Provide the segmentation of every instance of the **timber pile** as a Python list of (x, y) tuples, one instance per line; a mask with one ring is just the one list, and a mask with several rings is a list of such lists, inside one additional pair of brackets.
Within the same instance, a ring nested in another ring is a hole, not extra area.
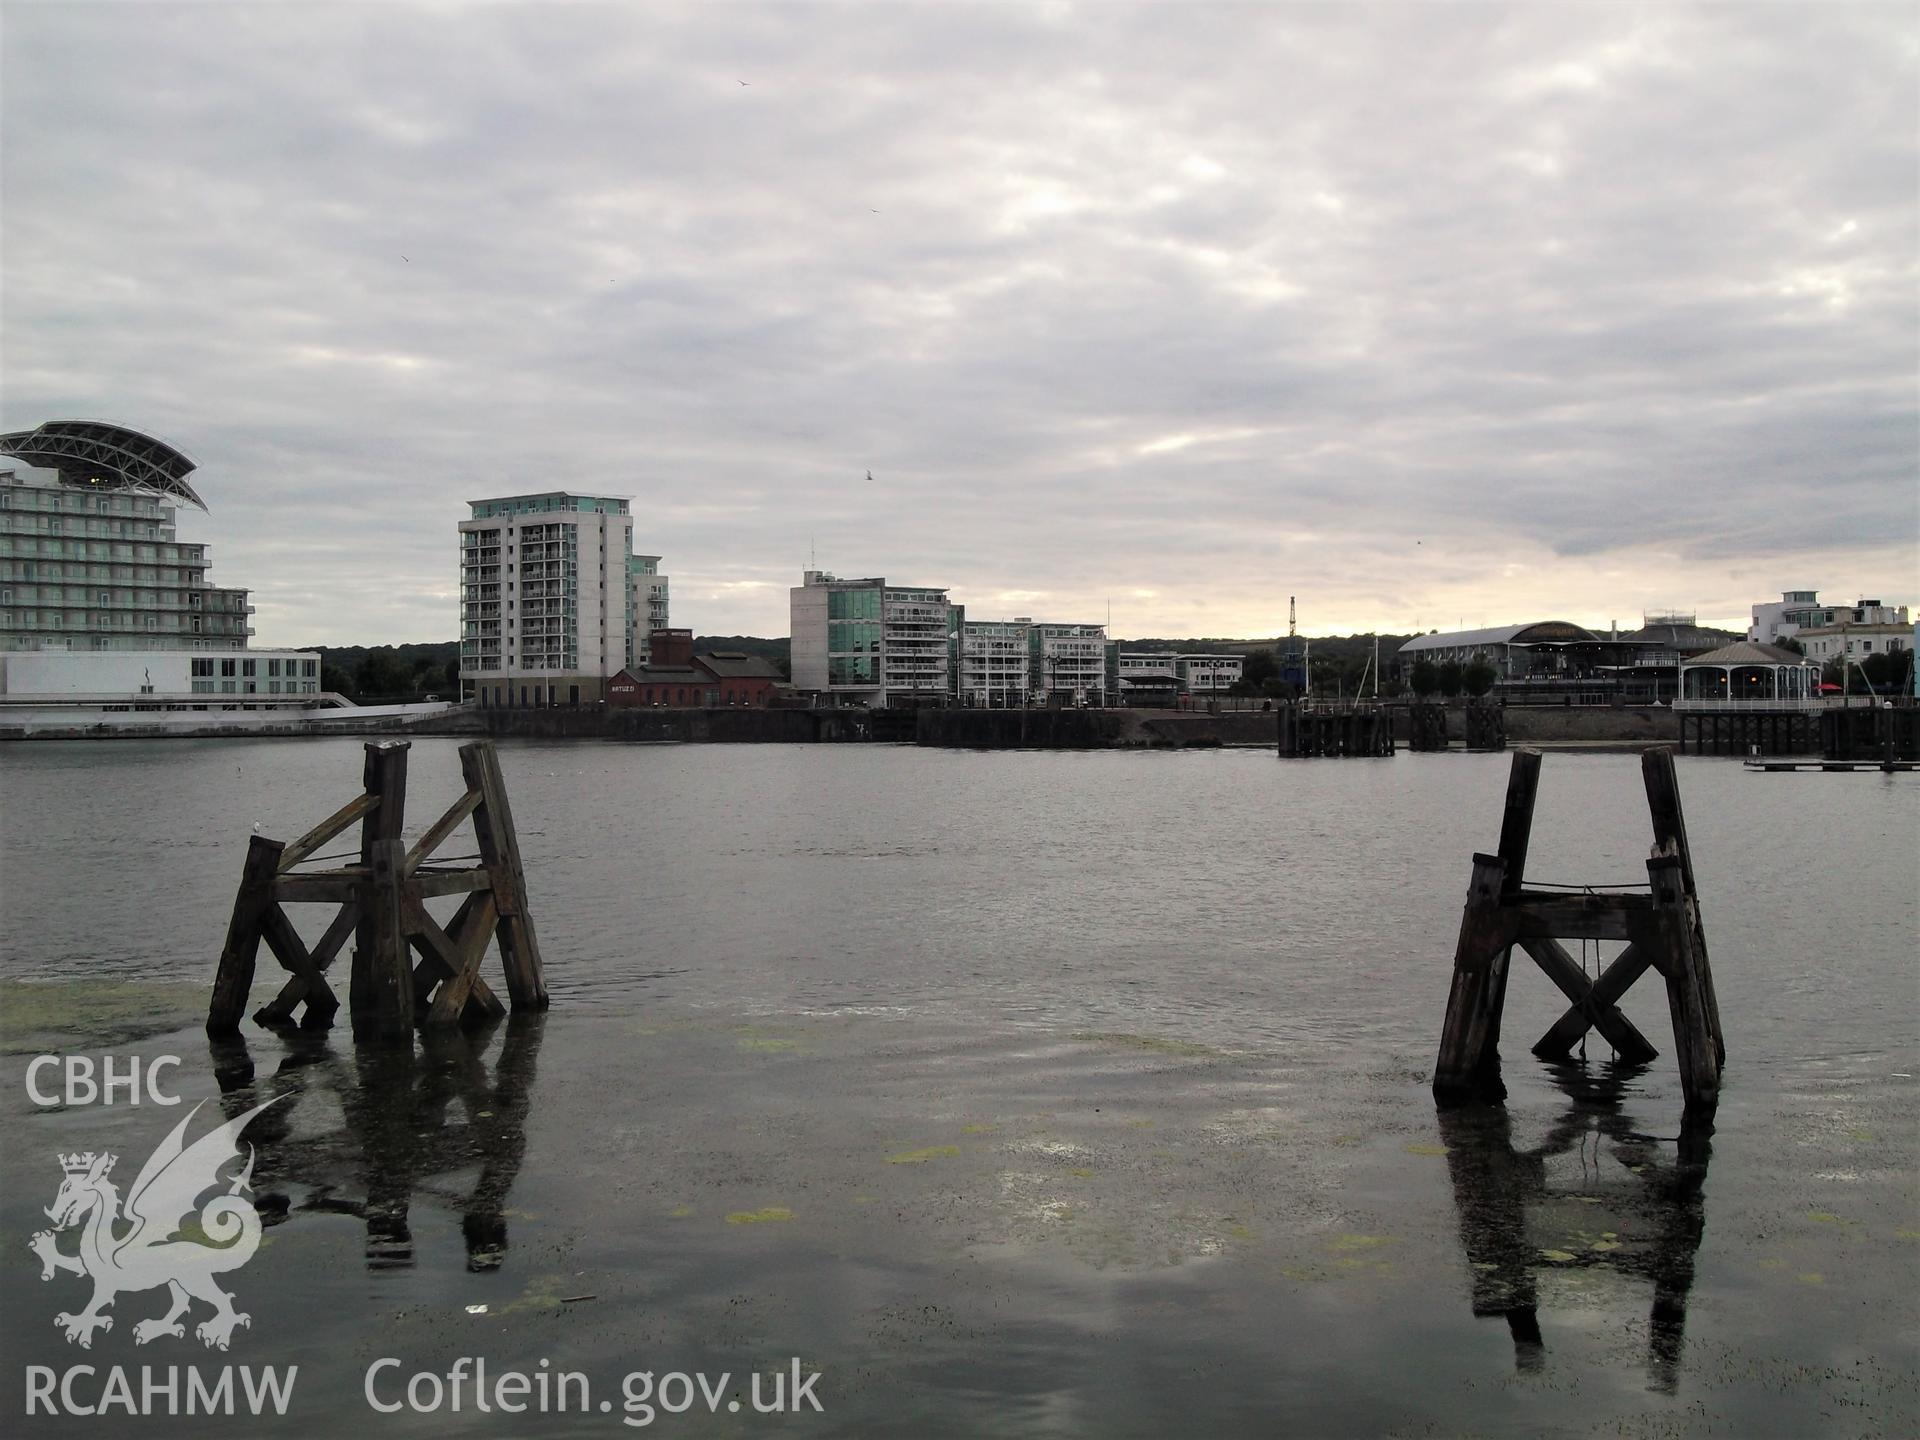
[(1501, 751), (1507, 749), (1506, 716), (1504, 708), (1498, 704), (1480, 701), (1470, 701), (1465, 708), (1465, 740), (1468, 751)]
[[(403, 841), (408, 741), (367, 743), (363, 792), (291, 845), (256, 835), (251, 840), (214, 986), (206, 1029), (214, 1036), (236, 1033), (251, 990), (259, 944), (263, 938), (290, 978), (254, 1018), (263, 1025), (289, 1024), (297, 1007), (305, 1005), (304, 1025), (329, 1025), (339, 1003), (324, 974), (350, 935), (354, 938), (349, 1000), (355, 1034), (405, 1038), (416, 1022), (430, 1026), (479, 1023), (503, 1014), (506, 1008), (478, 972), (490, 941), (497, 940), (513, 1008), (545, 1009), (548, 1001), (510, 809), (492, 741), (474, 741), (459, 749), (467, 790), (410, 848)], [(287, 903), (321, 903), (340, 907), (320, 940), (310, 951), (282, 908)], [(358, 864), (303, 871), (300, 866), (357, 821), (360, 826)], [(431, 856), (470, 818), (477, 847), (477, 866), (434, 863)], [(425, 908), (426, 899), (457, 894), (467, 897), (444, 929)]]
[(1428, 702), (1414, 702), (1407, 707), (1409, 726), (1409, 748), (1414, 751), (1429, 752), (1446, 750), (1449, 744), (1447, 730), (1447, 711), (1443, 704)]
[(1289, 702), (1278, 706), (1278, 754), (1283, 758), (1388, 757), (1395, 753), (1390, 715), (1381, 709), (1324, 710)]
[[(1655, 834), (1645, 892), (1600, 894), (1595, 886), (1567, 892), (1523, 888), (1541, 755), (1531, 748), (1515, 751), (1498, 853), (1476, 854), (1456, 950), (1452, 981), (1433, 1089), (1443, 1103), (1502, 1097), (1497, 1049), (1512, 950), (1520, 947), (1566, 995), (1572, 1005), (1533, 1048), (1542, 1059), (1564, 1059), (1589, 1028), (1598, 1029), (1624, 1061), (1643, 1063), (1658, 1053), (1614, 1004), (1650, 967), (1666, 982), (1683, 1093), (1689, 1110), (1709, 1111), (1716, 1105), (1725, 1046), (1699, 910), (1695, 880), (1670, 748), (1643, 754), (1641, 767)], [(1590, 979), (1560, 942), (1565, 939), (1627, 941), (1626, 947), (1596, 979)]]

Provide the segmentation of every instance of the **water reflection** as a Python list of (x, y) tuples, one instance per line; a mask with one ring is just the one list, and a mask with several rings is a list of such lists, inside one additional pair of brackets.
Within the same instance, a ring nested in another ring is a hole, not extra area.
[[(1703, 1186), (1711, 1151), (1711, 1120), (1686, 1118), (1676, 1139), (1652, 1136), (1637, 1125), (1624, 1103), (1643, 1067), (1614, 1064), (1592, 1067), (1576, 1064), (1549, 1067), (1569, 1103), (1538, 1146), (1523, 1149), (1514, 1145), (1511, 1117), (1501, 1105), (1475, 1105), (1437, 1111), (1472, 1282), (1473, 1315), (1507, 1320), (1519, 1371), (1539, 1371), (1546, 1361), (1538, 1314), (1537, 1281), (1542, 1272), (1604, 1271), (1651, 1282), (1648, 1359), (1649, 1387), (1667, 1395), (1677, 1392), (1688, 1296), (1704, 1225)], [(1572, 1164), (1550, 1165), (1558, 1156), (1577, 1163), (1577, 1175), (1557, 1184), (1550, 1172), (1572, 1170)]]
[[(546, 1017), (522, 1013), (488, 1028), (423, 1032), (417, 1052), (412, 1046), (369, 1045), (337, 1050), (329, 1032), (288, 1027), (275, 1033), (281, 1053), (268, 1083), (256, 1086), (256, 1063), (243, 1037), (215, 1041), (210, 1048), (223, 1106), (231, 1119), (271, 1092), (292, 1096), (251, 1122), (246, 1137), (256, 1148), (256, 1207), (267, 1226), (302, 1211), (352, 1214), (366, 1221), (366, 1262), (373, 1269), (409, 1268), (414, 1256), (410, 1212), (417, 1199), (460, 1213), (469, 1270), (497, 1269), (508, 1251), (506, 1200), (526, 1153), (525, 1125)], [(500, 1046), (489, 1067), (488, 1053), (497, 1039)], [(478, 1171), (470, 1186), (463, 1181), (467, 1171)]]

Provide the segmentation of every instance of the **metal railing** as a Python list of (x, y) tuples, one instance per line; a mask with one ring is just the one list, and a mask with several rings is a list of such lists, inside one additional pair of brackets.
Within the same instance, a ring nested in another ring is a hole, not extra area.
[(1768, 711), (1816, 711), (1828, 708), (1829, 700), (1823, 697), (1732, 698), (1694, 697), (1672, 701), (1672, 708), (1679, 712), (1717, 712), (1738, 713)]

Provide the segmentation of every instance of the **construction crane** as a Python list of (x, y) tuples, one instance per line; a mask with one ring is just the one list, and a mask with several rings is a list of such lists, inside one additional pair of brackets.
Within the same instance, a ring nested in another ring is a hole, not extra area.
[(1280, 668), (1280, 678), (1282, 683), (1293, 688), (1296, 693), (1305, 694), (1308, 681), (1307, 665), (1302, 653), (1301, 642), (1298, 634), (1295, 597), (1290, 596), (1287, 641)]

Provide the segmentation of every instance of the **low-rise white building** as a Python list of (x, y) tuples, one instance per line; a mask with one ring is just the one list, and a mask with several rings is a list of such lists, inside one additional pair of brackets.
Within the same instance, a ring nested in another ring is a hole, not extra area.
[(1129, 691), (1135, 689), (1163, 691), (1171, 685), (1190, 695), (1209, 697), (1226, 692), (1243, 678), (1245, 656), (1240, 654), (1201, 654), (1142, 651), (1119, 651), (1116, 662), (1116, 674), (1120, 699), (1123, 704)]
[(43, 649), (0, 654), (0, 705), (13, 709), (50, 706), (66, 709), (77, 706), (106, 711), (241, 709), (300, 709), (323, 703), (344, 704), (338, 695), (324, 700), (320, 688), (320, 656), (313, 651), (71, 650)]
[(1908, 625), (1908, 607), (1884, 605), (1879, 599), (1861, 599), (1851, 606), (1819, 603), (1817, 590), (1784, 591), (1781, 602), (1766, 602), (1752, 607), (1752, 619), (1747, 638), (1757, 643), (1776, 644), (1782, 639), (1795, 637), (1803, 630), (1849, 625)]
[(1843, 658), (1852, 661), (1862, 661), (1874, 655), (1907, 650), (1913, 643), (1913, 628), (1903, 623), (1845, 623), (1835, 625), (1801, 629), (1793, 637), (1809, 659), (1822, 663)]

